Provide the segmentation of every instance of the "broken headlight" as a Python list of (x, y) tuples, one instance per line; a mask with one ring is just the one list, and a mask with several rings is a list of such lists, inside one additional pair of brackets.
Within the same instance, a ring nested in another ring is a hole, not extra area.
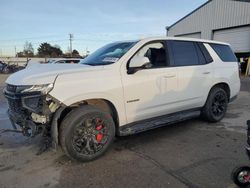
[(51, 84), (35, 85), (28, 87), (21, 91), (21, 93), (37, 92), (40, 92), (45, 95), (46, 94), (47, 94), (53, 89), (53, 85), (51, 82)]

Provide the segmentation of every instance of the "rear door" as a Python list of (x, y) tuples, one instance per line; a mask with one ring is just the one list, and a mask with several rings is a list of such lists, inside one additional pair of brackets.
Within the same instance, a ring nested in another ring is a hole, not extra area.
[(213, 60), (206, 50), (204, 44), (190, 41), (175, 41), (169, 41), (170, 60), (171, 66), (176, 67), (178, 74), (178, 89), (179, 93), (178, 97), (178, 105), (182, 106), (182, 110), (185, 110), (203, 106), (207, 93), (208, 88), (212, 80), (213, 71), (211, 62)]

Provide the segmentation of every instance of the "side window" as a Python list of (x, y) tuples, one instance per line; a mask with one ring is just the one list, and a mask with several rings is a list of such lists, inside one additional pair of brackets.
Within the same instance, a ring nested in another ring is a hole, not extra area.
[(195, 44), (196, 51), (198, 56), (199, 64), (203, 64), (201, 65), (207, 64), (207, 62), (200, 48), (197, 43), (193, 43)]
[(147, 57), (149, 59), (150, 63), (150, 65), (146, 68), (153, 68), (166, 67), (167, 63), (166, 62), (166, 53), (164, 45), (164, 43), (158, 42), (154, 43), (148, 44), (141, 48), (133, 57), (138, 56), (143, 57)]
[(213, 62), (213, 59), (208, 51), (204, 45), (204, 43), (200, 42), (196, 42), (196, 43), (198, 46), (204, 57), (206, 61), (206, 63), (209, 63)]
[(61, 64), (66, 62), (63, 60), (59, 60), (61, 61), (57, 61), (56, 63), (60, 63)]
[(73, 60), (66, 60), (66, 63), (69, 64), (74, 64), (76, 62)]
[(184, 66), (195, 65), (199, 65), (199, 59), (196, 48), (197, 48), (194, 42), (184, 41), (170, 41), (170, 44), (172, 52), (174, 64), (174, 66)]
[(227, 62), (237, 62), (237, 59), (232, 50), (228, 45), (216, 44), (210, 44), (210, 45), (220, 58), (222, 61)]

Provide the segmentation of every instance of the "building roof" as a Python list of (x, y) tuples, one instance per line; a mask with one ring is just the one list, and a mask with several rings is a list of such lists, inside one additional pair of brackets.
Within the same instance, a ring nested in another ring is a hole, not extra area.
[(166, 30), (168, 30), (175, 25), (181, 21), (195, 12), (206, 5), (212, 1), (213, 0), (208, 0), (208, 1), (204, 3), (194, 10), (188, 14), (177, 21), (170, 26), (168, 26), (167, 25)]
[[(208, 1), (204, 3), (194, 10), (188, 14), (177, 21), (171, 25), (170, 26), (166, 26), (166, 30), (168, 30), (178, 23), (180, 22), (189, 16), (203, 7), (209, 3), (213, 1), (214, 0), (208, 0)], [(246, 2), (250, 3), (250, 0), (234, 0), (232, 1)]]

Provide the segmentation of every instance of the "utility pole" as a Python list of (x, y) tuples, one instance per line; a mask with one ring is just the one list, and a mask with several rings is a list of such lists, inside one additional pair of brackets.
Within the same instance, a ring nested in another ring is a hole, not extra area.
[(73, 34), (69, 34), (70, 48), (70, 54), (72, 58), (72, 44), (73, 38)]
[(16, 49), (16, 45), (15, 48), (15, 58), (17, 56)]

